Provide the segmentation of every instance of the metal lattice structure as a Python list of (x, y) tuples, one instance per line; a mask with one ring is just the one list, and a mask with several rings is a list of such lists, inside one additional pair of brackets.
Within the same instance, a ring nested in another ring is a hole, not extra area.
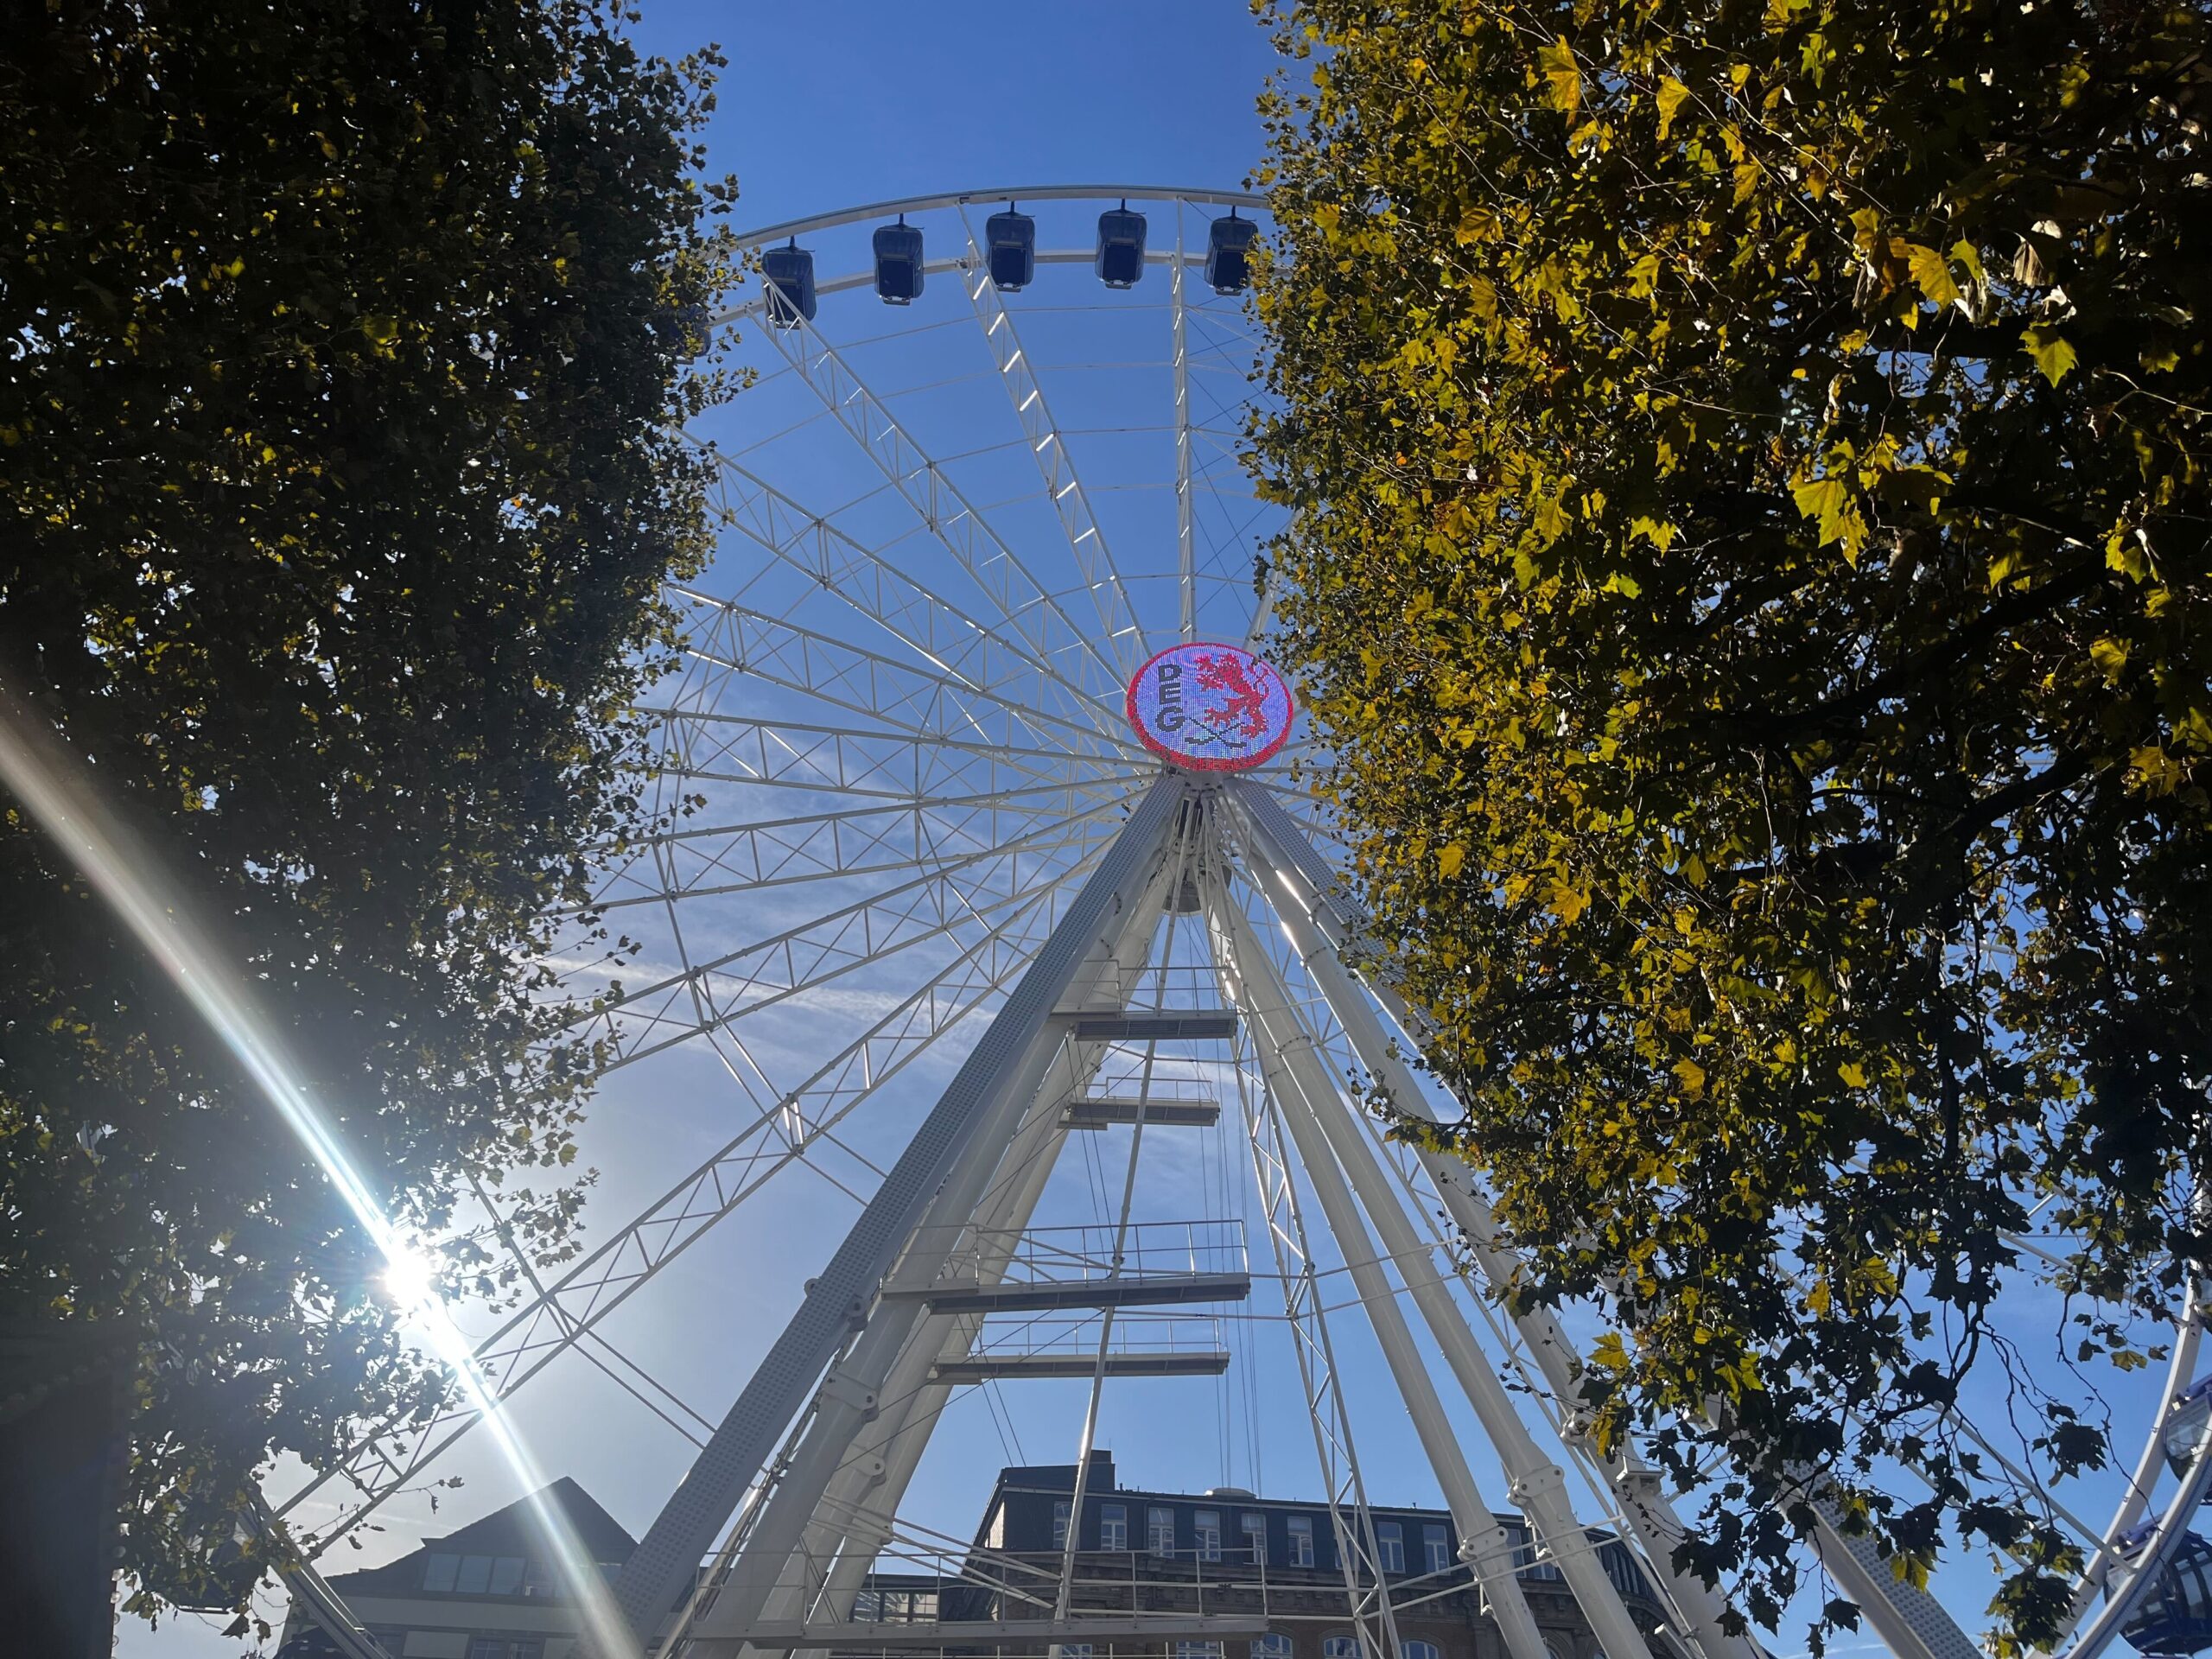
[[(717, 319), (762, 371), (761, 383), (692, 435), (710, 463), (721, 556), (679, 599), (691, 618), (683, 671), (652, 694), (670, 753), (659, 834), (605, 855), (599, 908), (641, 944), (633, 961), (566, 963), (609, 1079), (665, 1075), (711, 1091), (727, 1132), (639, 1209), (486, 1330), (478, 1351), (504, 1399), (579, 1363), (612, 1377), (696, 1453), (616, 1586), (632, 1628), (664, 1653), (815, 1652), (855, 1643), (855, 1602), (880, 1562), (918, 1559), (988, 1589), (1015, 1611), (987, 1627), (909, 1628), (904, 1646), (988, 1645), (1009, 1653), (1254, 1634), (1230, 1617), (1085, 1605), (1072, 1536), (1057, 1583), (1034, 1586), (906, 1510), (932, 1433), (958, 1402), (1015, 1385), (1081, 1391), (1077, 1468), (1087, 1469), (1103, 1390), (1218, 1376), (1236, 1357), (1222, 1321), (1263, 1317), (1285, 1344), (1363, 1650), (1397, 1659), (1392, 1591), (1377, 1549), (1345, 1344), (1380, 1351), (1367, 1370), (1404, 1410), (1511, 1659), (1548, 1659), (1522, 1588), (1530, 1560), (1557, 1568), (1606, 1654), (1759, 1659), (1716, 1592), (1672, 1567), (1682, 1523), (1633, 1447), (1606, 1456), (1585, 1434), (1575, 1344), (1551, 1313), (1503, 1311), (1516, 1268), (1464, 1166), (1382, 1140), (1348, 1081), (1369, 1078), (1414, 1115), (1452, 1109), (1412, 1065), (1419, 1021), (1341, 957), (1361, 925), (1338, 880), (1338, 833), (1297, 781), (1317, 757), (1303, 727), (1264, 765), (1213, 771), (1166, 761), (1140, 741), (1123, 708), (1133, 672), (1174, 641), (1265, 642), (1252, 556), (1281, 520), (1245, 486), (1237, 453), (1258, 348), (1241, 301), (1202, 282), (1210, 216), (1265, 205), (1236, 193), (1109, 186), (974, 192), (874, 206), (758, 232), (835, 257), (853, 231), (899, 213), (925, 228), (932, 287), (911, 308), (878, 308), (864, 259), (817, 277), (812, 317), (755, 289)], [(665, 1271), (799, 1169), (847, 1193), (853, 1213), (779, 1335), (711, 1412), (687, 1403), (611, 1334)], [(2155, 1433), (2109, 1527), (2085, 1537), (2075, 1659), (2094, 1659), (2156, 1591), (2212, 1478), (2202, 1434), (2184, 1446), (2147, 1533), (2165, 1450)], [(458, 1399), (425, 1421), (377, 1426), (283, 1510), (320, 1553), (433, 1472), (477, 1421)], [(1097, 289), (1087, 246), (1041, 245), (1034, 288), (1004, 292), (989, 278), (980, 215), (1007, 199), (1040, 205), (1068, 234), (1103, 202), (1134, 203), (1165, 222), (1135, 288)], [(1898, 1659), (1962, 1659), (1974, 1647), (1946, 1608), (1826, 1522), (1820, 1560)], [(1208, 1134), (1252, 1184), (1237, 1214), (1192, 1220), (1149, 1214), (1144, 1147)], [(1634, 1551), (1665, 1615), (1643, 1629), (1600, 1565), (1593, 1528)], [(2184, 1408), (2199, 1330), (2193, 1304), (2180, 1324), (2157, 1424)], [(1095, 1164), (1097, 1211), (1072, 1224), (1050, 1196), (1079, 1159)]]

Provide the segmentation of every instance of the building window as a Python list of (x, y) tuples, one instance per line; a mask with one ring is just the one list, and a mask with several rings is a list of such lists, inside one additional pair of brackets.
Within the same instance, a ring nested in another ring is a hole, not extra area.
[(1357, 1637), (1348, 1634), (1340, 1634), (1325, 1637), (1322, 1645), (1323, 1659), (1361, 1659), (1361, 1644)]
[(1426, 1570), (1431, 1573), (1443, 1572), (1452, 1565), (1446, 1528), (1436, 1524), (1424, 1524), (1422, 1530)]
[(1385, 1573), (1402, 1573), (1406, 1570), (1402, 1526), (1397, 1522), (1382, 1522), (1375, 1524), (1379, 1569)]
[(1268, 1560), (1267, 1544), (1265, 1516), (1246, 1513), (1240, 1516), (1240, 1528), (1248, 1558), (1254, 1565), (1265, 1567)]
[(524, 1581), (525, 1563), (523, 1558), (494, 1558), (491, 1572), (489, 1587), (490, 1593), (497, 1595), (511, 1595), (519, 1593)]
[(542, 1641), (535, 1638), (515, 1641), (510, 1644), (507, 1659), (543, 1659), (543, 1647)]
[[(1128, 1514), (1126, 1506), (1122, 1503), (1103, 1504), (1100, 1510), (1100, 1548), (1104, 1550), (1120, 1552), (1128, 1548)], [(1063, 1653), (1067, 1652), (1067, 1645), (1063, 1643)]]
[(429, 1555), (426, 1562), (423, 1586), (426, 1592), (448, 1592), (454, 1591), (461, 1560), (459, 1554), (438, 1553)]
[(461, 1594), (487, 1594), (493, 1557), (465, 1554), (461, 1560), (455, 1588)]
[(1197, 1558), (1202, 1561), (1219, 1561), (1222, 1558), (1222, 1523), (1220, 1511), (1199, 1510), (1195, 1513), (1194, 1526)]
[(522, 1585), (522, 1593), (527, 1596), (540, 1597), (553, 1593), (559, 1586), (552, 1569), (547, 1562), (533, 1558), (526, 1561)]
[(1440, 1659), (1440, 1649), (1435, 1643), (1421, 1640), (1402, 1641), (1400, 1649), (1401, 1659)]
[(1315, 1564), (1314, 1530), (1313, 1517), (1306, 1516), (1294, 1516), (1287, 1518), (1289, 1565), (1297, 1567), (1313, 1567)]
[(507, 1659), (507, 1643), (504, 1638), (479, 1637), (472, 1639), (467, 1649), (467, 1659)]
[(1093, 1659), (1094, 1647), (1091, 1643), (1059, 1644), (1058, 1650), (1060, 1659)]
[(1065, 1548), (1067, 1543), (1071, 1520), (1071, 1500), (1055, 1500), (1052, 1510), (1052, 1547), (1057, 1549)]
[(1174, 1513), (1172, 1509), (1154, 1507), (1147, 1509), (1147, 1544), (1151, 1555), (1161, 1558), (1172, 1558), (1175, 1549)]
[(1290, 1637), (1281, 1633), (1270, 1633), (1254, 1641), (1250, 1645), (1249, 1659), (1292, 1659), (1293, 1643)]
[(1224, 1659), (1224, 1644), (1217, 1641), (1179, 1641), (1176, 1644), (1176, 1659)]

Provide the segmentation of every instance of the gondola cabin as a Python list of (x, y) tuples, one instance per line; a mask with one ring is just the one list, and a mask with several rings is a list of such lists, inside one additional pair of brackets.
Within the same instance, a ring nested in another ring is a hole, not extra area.
[(764, 250), (761, 256), (763, 280), (767, 300), (767, 314), (772, 325), (782, 328), (796, 327), (802, 319), (810, 322), (817, 315), (812, 251), (797, 248), (795, 241), (788, 246)]
[(1099, 215), (1095, 268), (1098, 278), (1109, 288), (1127, 289), (1134, 287), (1141, 276), (1145, 254), (1147, 221), (1142, 213), (1128, 210), (1125, 204)]
[(1035, 264), (1035, 224), (1033, 217), (1009, 209), (991, 215), (986, 222), (987, 261), (989, 277), (995, 288), (1002, 291), (1017, 291), (1033, 281)]
[(897, 225), (877, 227), (873, 240), (877, 294), (887, 304), (911, 305), (922, 293), (925, 277), (923, 233), (919, 227), (907, 226), (902, 215)]
[[(2191, 1531), (2183, 1538), (2155, 1586), (2119, 1634), (2142, 1654), (2175, 1656), (2196, 1654), (2212, 1645), (2212, 1544)], [(2131, 1538), (2152, 1530), (2145, 1526), (2119, 1541), (2124, 1552)]]
[(1257, 224), (1232, 215), (1211, 221), (1205, 266), (1205, 281), (1218, 295), (1233, 295), (1243, 292), (1249, 282), (1249, 251), (1257, 233)]

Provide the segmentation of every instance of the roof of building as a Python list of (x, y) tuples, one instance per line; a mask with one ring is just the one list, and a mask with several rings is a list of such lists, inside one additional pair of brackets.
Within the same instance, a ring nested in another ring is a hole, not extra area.
[(544, 1554), (544, 1548), (532, 1510), (541, 1499), (563, 1512), (588, 1556), (602, 1565), (626, 1561), (635, 1548), (635, 1540), (574, 1478), (563, 1476), (533, 1495), (518, 1499), (450, 1533), (426, 1540), (415, 1551), (378, 1567), (334, 1576), (331, 1581), (343, 1594), (350, 1588), (364, 1592), (416, 1586), (420, 1582), (424, 1557), (433, 1553), (528, 1558)]

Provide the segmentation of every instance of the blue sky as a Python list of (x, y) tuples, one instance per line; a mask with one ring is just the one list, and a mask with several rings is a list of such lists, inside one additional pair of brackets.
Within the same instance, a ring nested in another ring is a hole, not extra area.
[(1000, 184), (1101, 181), (1236, 187), (1258, 162), (1263, 141), (1254, 97), (1275, 60), (1265, 30), (1239, 0), (1027, 0), (1024, 3), (731, 4), (648, 0), (640, 39), (669, 54), (705, 40), (718, 41), (730, 60), (709, 140), (713, 166), (737, 174), (744, 197), (737, 217), (750, 226), (898, 196)]

